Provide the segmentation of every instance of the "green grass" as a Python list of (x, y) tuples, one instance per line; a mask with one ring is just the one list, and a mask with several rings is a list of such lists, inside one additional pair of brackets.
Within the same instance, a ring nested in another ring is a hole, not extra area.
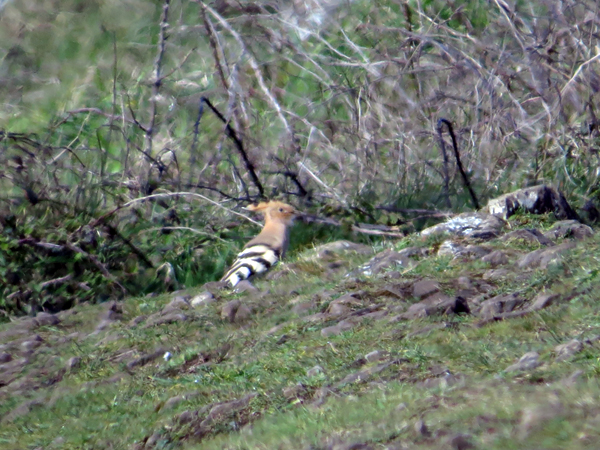
[[(131, 318), (160, 311), (171, 299), (171, 295), (127, 299), (123, 304), (124, 318), (103, 331), (90, 335), (98, 321), (103, 305), (80, 305), (57, 326), (44, 327), (36, 331), (51, 347), (36, 350), (33, 363), (26, 368), (33, 389), (2, 392), (0, 448), (30, 448), (60, 444), (61, 448), (117, 448), (140, 442), (157, 432), (161, 437), (159, 448), (211, 448), (248, 449), (325, 447), (336, 442), (403, 443), (425, 449), (436, 448), (456, 433), (470, 433), (475, 444), (489, 448), (531, 448), (537, 442), (544, 448), (589, 448), (597, 437), (595, 399), (599, 397), (597, 344), (589, 344), (569, 362), (555, 362), (554, 347), (575, 338), (582, 341), (600, 334), (600, 326), (593, 292), (588, 289), (598, 282), (597, 271), (592, 271), (600, 241), (596, 236), (567, 255), (556, 276), (546, 278), (541, 270), (532, 271), (530, 284), (520, 288), (528, 299), (541, 289), (567, 292), (578, 289), (570, 301), (524, 317), (476, 327), (476, 317), (436, 317), (393, 323), (383, 320), (366, 320), (337, 336), (322, 337), (320, 330), (336, 322), (306, 322), (290, 311), (289, 300), (297, 295), (307, 300), (328, 289), (342, 294), (357, 289), (338, 275), (329, 281), (301, 271), (274, 282), (259, 279), (256, 286), (273, 290), (269, 296), (252, 298), (224, 292), (218, 302), (188, 313), (192, 320), (149, 328), (127, 325)], [(437, 278), (443, 286), (472, 269), (478, 274), (477, 264), (466, 261), (459, 268), (445, 257), (429, 256), (405, 275), (406, 279)], [(257, 394), (247, 406), (215, 421), (201, 439), (192, 437), (213, 404), (239, 399), (250, 393)], [(247, 324), (229, 324), (220, 318), (220, 307), (231, 298), (240, 298), (255, 311)], [(527, 373), (508, 373), (503, 371), (530, 350), (539, 352), (542, 366)], [(129, 371), (127, 362), (162, 347), (173, 353), (169, 362), (161, 357)], [(381, 300), (369, 296), (385, 283), (384, 277), (362, 280), (363, 307)], [(5, 415), (24, 402), (37, 399), (45, 404), (8, 420)], [(580, 383), (566, 389), (559, 381), (577, 370), (583, 371)], [(385, 354), (384, 360), (361, 365), (356, 362), (375, 349)], [(457, 378), (450, 384), (431, 382), (439, 371), (447, 370)], [(305, 386), (297, 399), (286, 400), (283, 391), (298, 384)], [(422, 417), (433, 435), (424, 437), (415, 431), (414, 423)], [(185, 411), (201, 411), (191, 423), (179, 423), (176, 418)], [(72, 355), (82, 357), (81, 364), (68, 372), (61, 370)], [(322, 388), (333, 391), (321, 406), (311, 405)], [(60, 344), (55, 340), (67, 336), (77, 330), (85, 337)], [(365, 370), (362, 381), (342, 382), (349, 374)], [(515, 291), (514, 285), (497, 285), (498, 293)], [(309, 378), (307, 371), (318, 364), (324, 371)], [(387, 361), (394, 363), (367, 376), (368, 371)], [(324, 300), (312, 312), (323, 311), (331, 300)], [(184, 396), (180, 402), (169, 407), (169, 398)], [(365, 261), (363, 257), (350, 261), (355, 266)], [(557, 413), (549, 416), (545, 413), (549, 408)], [(283, 324), (274, 334), (268, 331)]]

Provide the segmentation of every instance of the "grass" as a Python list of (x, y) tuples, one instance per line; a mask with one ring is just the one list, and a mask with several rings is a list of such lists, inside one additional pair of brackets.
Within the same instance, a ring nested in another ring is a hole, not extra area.
[[(171, 295), (126, 299), (123, 303), (124, 318), (101, 332), (93, 333), (104, 305), (79, 305), (56, 326), (39, 328), (36, 332), (47, 344), (35, 351), (22, 379), (27, 380), (22, 389), (2, 392), (0, 448), (58, 447), (63, 448), (121, 448), (155, 435), (158, 448), (211, 448), (248, 449), (326, 447), (337, 442), (394, 443), (432, 449), (459, 433), (468, 433), (475, 444), (489, 448), (531, 448), (536, 442), (544, 448), (590, 448), (596, 437), (594, 400), (599, 397), (597, 345), (592, 342), (568, 362), (555, 362), (554, 346), (576, 338), (582, 342), (600, 334), (600, 324), (591, 287), (598, 283), (597, 272), (588, 269), (594, 262), (600, 241), (596, 236), (569, 254), (551, 278), (534, 269), (521, 291), (530, 299), (541, 289), (563, 292), (578, 291), (568, 302), (519, 318), (477, 327), (474, 317), (433, 317), (395, 323), (369, 319), (340, 334), (324, 337), (320, 331), (336, 321), (306, 322), (290, 311), (289, 300), (295, 296), (308, 300), (327, 290), (342, 294), (356, 289), (357, 284), (344, 281), (341, 274), (327, 280), (301, 271), (274, 282), (259, 279), (258, 286), (273, 291), (269, 296), (249, 298), (235, 294), (222, 293), (218, 302), (187, 312), (191, 320), (148, 328), (127, 323), (138, 315), (158, 313), (171, 299)], [(426, 276), (448, 286), (460, 275), (481, 273), (474, 261), (454, 264), (445, 257), (429, 256), (405, 275), (405, 281)], [(240, 399), (249, 394), (256, 394), (247, 405), (218, 419), (198, 438), (193, 435), (214, 404)], [(238, 297), (255, 311), (247, 324), (231, 324), (220, 318), (221, 304)], [(506, 373), (505, 369), (529, 351), (538, 351), (542, 365), (529, 372)], [(362, 307), (380, 301), (369, 296), (387, 282), (381, 277), (361, 281)], [(130, 370), (126, 363), (161, 348), (173, 355), (168, 361), (161, 357)], [(579, 383), (567, 388), (560, 382), (576, 370), (584, 371)], [(374, 349), (385, 355), (381, 361), (358, 362)], [(186, 411), (198, 411), (198, 418), (182, 424), (176, 418)], [(35, 399), (41, 402), (20, 415), (13, 413), (18, 406)], [(415, 432), (414, 423), (422, 417), (432, 435)], [(321, 392), (332, 391), (321, 407), (312, 404)], [(80, 365), (65, 371), (66, 362), (75, 355), (81, 358)], [(302, 385), (297, 397), (285, 398), (285, 389)], [(455, 380), (447, 383), (434, 380), (447, 370)], [(315, 312), (324, 310), (332, 299), (317, 300)], [(513, 292), (516, 286), (498, 284), (497, 293)], [(310, 377), (306, 372), (318, 364), (323, 371)], [(347, 382), (349, 374), (364, 371), (360, 379)], [(349, 260), (351, 267), (364, 262), (365, 257)], [(83, 338), (65, 339), (76, 330)], [(493, 240), (490, 245), (505, 248), (505, 243)], [(393, 299), (387, 307), (402, 303)]]

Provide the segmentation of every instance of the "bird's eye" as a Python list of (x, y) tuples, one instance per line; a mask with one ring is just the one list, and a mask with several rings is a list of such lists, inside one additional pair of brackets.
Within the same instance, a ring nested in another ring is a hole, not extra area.
[(284, 212), (283, 208), (279, 208), (279, 212)]

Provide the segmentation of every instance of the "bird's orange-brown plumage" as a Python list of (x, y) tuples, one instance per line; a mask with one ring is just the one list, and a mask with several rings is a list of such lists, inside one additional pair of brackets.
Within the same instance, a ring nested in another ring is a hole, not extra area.
[(228, 282), (231, 287), (235, 287), (239, 281), (249, 278), (256, 274), (265, 272), (283, 257), (287, 249), (288, 244), (289, 230), (294, 218), (298, 213), (294, 207), (285, 203), (277, 201), (269, 201), (250, 206), (246, 209), (264, 214), (265, 224), (260, 233), (246, 244), (222, 279)]

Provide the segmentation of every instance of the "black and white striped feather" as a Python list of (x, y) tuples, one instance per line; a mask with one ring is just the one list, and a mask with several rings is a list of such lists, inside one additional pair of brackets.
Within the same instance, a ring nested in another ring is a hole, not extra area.
[(230, 268), (223, 277), (221, 281), (225, 281), (233, 288), (241, 281), (265, 272), (278, 262), (284, 256), (288, 242), (289, 227), (292, 223), (297, 211), (291, 206), (281, 202), (271, 201), (248, 207), (249, 210), (263, 213), (265, 217), (265, 224), (262, 230), (258, 235), (245, 245), (244, 249), (240, 252)]

